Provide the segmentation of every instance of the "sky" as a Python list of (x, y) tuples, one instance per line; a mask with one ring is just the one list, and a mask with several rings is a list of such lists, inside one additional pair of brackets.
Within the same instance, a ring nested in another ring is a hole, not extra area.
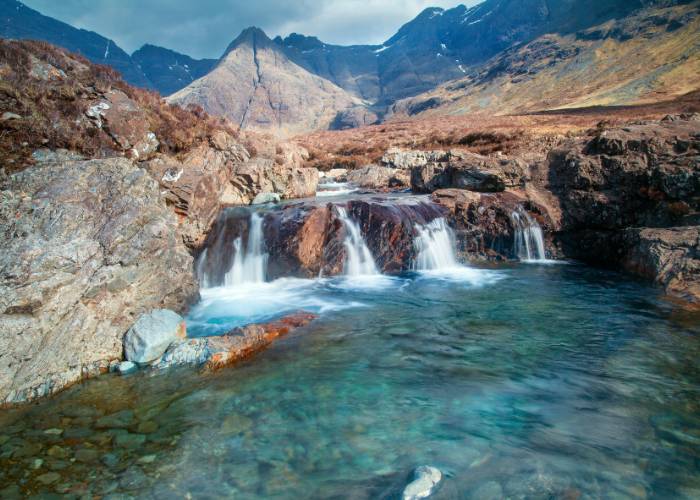
[(146, 43), (163, 46), (199, 58), (218, 58), (233, 39), (246, 27), (255, 26), (262, 28), (271, 37), (278, 35), (285, 36), (293, 32), (316, 36), (326, 43), (341, 44), (380, 44), (396, 32), (400, 26), (409, 21), (427, 7), (451, 8), (461, 4), (469, 6), (476, 4), (477, 0), (328, 0), (22, 0), (27, 6), (79, 28), (91, 30), (113, 40), (122, 48), (130, 53)]

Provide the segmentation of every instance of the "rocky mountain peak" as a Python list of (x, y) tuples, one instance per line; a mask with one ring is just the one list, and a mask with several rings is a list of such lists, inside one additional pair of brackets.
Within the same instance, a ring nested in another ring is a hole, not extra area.
[(276, 45), (261, 28), (252, 26), (243, 30), (240, 34), (227, 48), (223, 55), (222, 59), (226, 57), (229, 53), (238, 48), (245, 46), (257, 48), (262, 48), (275, 49)]

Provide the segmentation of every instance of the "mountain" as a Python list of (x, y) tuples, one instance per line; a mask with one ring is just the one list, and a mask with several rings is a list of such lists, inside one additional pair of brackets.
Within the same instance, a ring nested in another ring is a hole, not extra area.
[(651, 103), (673, 98), (698, 89), (700, 69), (700, 2), (672, 4), (660, 4), (574, 32), (568, 29), (547, 33), (527, 43), (513, 46), (480, 65), (473, 66), (469, 75), (412, 98), (402, 100), (393, 106), (393, 113), (401, 115), (436, 115), (480, 112), (517, 113), (563, 108)]
[(27, 39), (42, 40), (67, 49), (71, 51), (82, 55), (94, 63), (108, 65), (119, 71), (125, 80), (133, 85), (144, 87), (152, 86), (142, 71), (132, 60), (130, 56), (112, 41), (94, 32), (75, 28), (67, 24), (43, 15), (20, 2), (15, 0), (0, 0), (0, 37), (14, 39)]
[(379, 101), (381, 94), (381, 84), (379, 78), (379, 60), (377, 56), (380, 46), (359, 45), (353, 46), (342, 46), (326, 44), (315, 38), (294, 33), (285, 38), (278, 37), (273, 40), (285, 53), (289, 59), (308, 71), (332, 82), (349, 92), (363, 99), (373, 102)]
[(323, 43), (314, 38), (297, 35), (275, 39), (291, 60), (313, 73), (328, 79), (350, 92), (381, 105), (425, 92), (444, 82), (462, 77), (473, 67), (516, 45), (529, 42), (547, 33), (568, 34), (618, 18), (623, 18), (644, 7), (688, 2), (681, 0), (488, 0), (471, 8), (460, 5), (452, 9), (428, 8), (407, 24), (381, 46), (365, 46), (341, 47)]
[(214, 59), (208, 59), (196, 60), (186, 55), (161, 47), (147, 44), (132, 54), (131, 58), (143, 72), (152, 85), (156, 89), (163, 95), (169, 95), (178, 91), (211, 71), (218, 61)]
[(210, 113), (223, 115), (247, 129), (259, 129), (272, 130), (281, 135), (287, 135), (328, 128), (338, 120), (338, 115), (355, 109), (363, 113), (361, 101), (331, 82), (310, 73), (290, 60), (283, 51), (258, 28), (248, 28), (228, 48), (217, 66), (209, 74), (169, 97), (170, 102), (185, 105), (192, 103), (200, 105)]

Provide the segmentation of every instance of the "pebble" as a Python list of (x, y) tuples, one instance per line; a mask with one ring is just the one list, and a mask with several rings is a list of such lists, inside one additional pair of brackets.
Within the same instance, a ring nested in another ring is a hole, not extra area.
[(140, 447), (146, 441), (146, 436), (142, 434), (137, 434), (127, 433), (115, 436), (115, 445), (119, 447), (130, 449), (134, 449)]
[(45, 460), (37, 458), (33, 460), (32, 464), (32, 468), (36, 470), (37, 469), (38, 469), (43, 465), (44, 461)]
[(100, 429), (113, 428), (111, 429), (125, 428), (129, 427), (133, 422), (134, 414), (133, 410), (124, 410), (119, 412), (105, 416), (97, 420), (95, 424), (95, 428)]
[(101, 462), (106, 466), (110, 468), (116, 467), (119, 463), (119, 458), (116, 454), (110, 453), (106, 453), (108, 454), (103, 455), (101, 459)]
[(416, 500), (426, 498), (433, 494), (436, 488), (442, 480), (442, 473), (437, 468), (429, 466), (419, 466), (414, 472), (414, 478), (412, 482), (407, 485), (403, 492), (402, 500)]
[(56, 445), (49, 448), (47, 452), (48, 456), (56, 458), (63, 459), (68, 458), (69, 454), (69, 452), (65, 449), (61, 447)]
[(57, 428), (51, 428), (53, 429), (48, 429), (44, 431), (45, 434), (50, 435), (59, 436), (63, 434), (65, 430)]
[(75, 458), (78, 462), (89, 463), (97, 461), (99, 454), (97, 450), (86, 448), (81, 448), (75, 452)]
[(138, 461), (139, 463), (144, 464), (149, 464), (154, 463), (157, 457), (156, 455), (148, 455), (141, 457)]
[(61, 479), (60, 473), (52, 472), (48, 472), (41, 475), (37, 476), (36, 480), (41, 483), (45, 485), (49, 485), (56, 482)]

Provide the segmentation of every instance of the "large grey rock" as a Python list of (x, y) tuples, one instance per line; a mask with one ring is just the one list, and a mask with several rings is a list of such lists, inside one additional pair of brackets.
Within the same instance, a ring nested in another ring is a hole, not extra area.
[(414, 478), (412, 482), (407, 485), (403, 492), (402, 500), (417, 500), (430, 497), (435, 492), (442, 479), (442, 473), (437, 468), (429, 466), (419, 466), (414, 472)]
[(179, 235), (177, 218), (164, 203), (158, 184), (144, 171), (125, 159), (41, 162), (4, 180), (0, 186), (0, 400), (9, 403), (25, 401), (53, 393), (83, 378), (108, 370), (110, 361), (122, 358), (124, 335), (142, 313), (158, 308), (181, 309), (197, 294), (197, 287), (191, 271), (193, 262)]
[(406, 170), (374, 165), (369, 165), (351, 172), (347, 174), (347, 180), (352, 183), (363, 188), (378, 189), (401, 188), (406, 188), (410, 187), (410, 172)]
[(144, 364), (154, 361), (163, 355), (170, 345), (178, 340), (186, 338), (186, 331), (184, 319), (175, 312), (167, 310), (155, 310), (141, 316), (126, 334), (124, 341), (124, 350), (126, 359), (135, 363)]

